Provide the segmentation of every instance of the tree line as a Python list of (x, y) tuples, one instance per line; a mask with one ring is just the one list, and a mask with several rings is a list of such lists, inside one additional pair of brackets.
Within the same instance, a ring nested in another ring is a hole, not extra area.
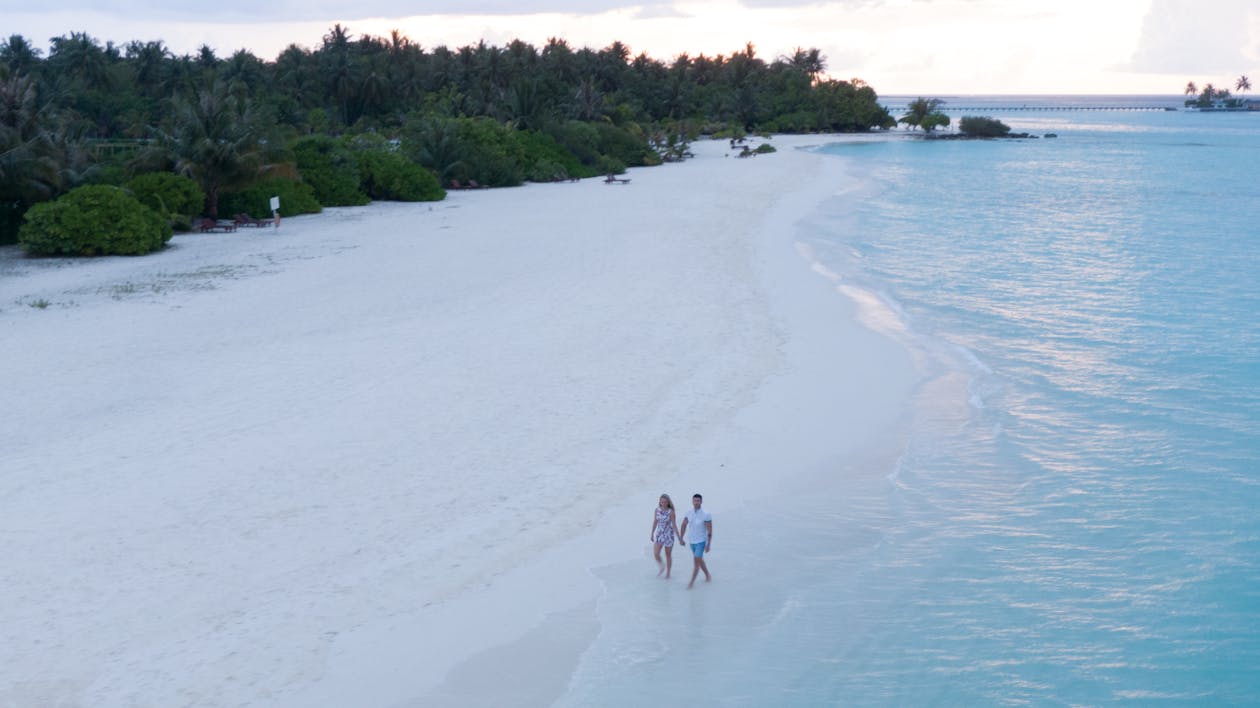
[[(291, 45), (269, 62), (243, 49), (221, 58), (209, 46), (178, 56), (161, 41), (101, 42), (80, 31), (53, 38), (46, 53), (18, 34), (0, 43), (0, 243), (13, 241), (25, 210), (84, 184), (120, 185), (146, 172), (171, 172), (192, 179), (206, 196), (202, 211), (216, 217), (220, 201), (270, 179), (302, 184), (318, 204), (359, 203), (380, 193), (378, 182), (417, 179), (408, 165), (428, 171), (440, 186), (469, 181), (494, 186), (597, 174), (684, 156), (686, 140), (705, 133), (860, 131), (896, 125), (871, 87), (859, 80), (839, 81), (824, 77), (825, 59), (817, 49), (798, 49), (786, 56), (762, 59), (751, 44), (728, 55), (680, 55), (666, 63), (616, 42), (602, 49), (576, 48), (554, 37), (540, 47), (518, 40), (501, 47), (487, 44), (426, 49), (394, 30), (388, 37), (354, 36), (343, 25), (334, 25), (314, 49)], [(319, 186), (340, 172), (358, 172), (358, 184), (340, 197), (314, 193), (309, 174)]]
[[(1185, 101), (1185, 107), (1209, 108), (1219, 103), (1227, 107), (1242, 107), (1245, 103), (1245, 99), (1232, 97), (1229, 88), (1218, 88), (1212, 83), (1205, 84), (1201, 90), (1194, 81), (1189, 81), (1184, 89), (1184, 94), (1194, 97)], [(1235, 82), (1235, 89), (1243, 93), (1253, 88), (1249, 79), (1246, 75), (1240, 75)]]

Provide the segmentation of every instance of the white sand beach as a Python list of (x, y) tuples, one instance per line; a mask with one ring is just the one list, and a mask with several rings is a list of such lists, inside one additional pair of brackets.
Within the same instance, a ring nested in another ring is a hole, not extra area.
[(0, 706), (320, 706), (505, 705), (498, 692), (510, 685), (515, 705), (548, 705), (563, 690), (580, 654), (599, 629), (593, 609), (601, 591), (592, 567), (643, 555), (653, 504), (663, 490), (682, 503), (695, 490), (726, 511), (860, 446), (896, 420), (915, 378), (908, 354), (861, 323), (860, 305), (793, 244), (793, 225), (819, 203), (851, 188), (841, 161), (794, 148), (833, 138), (774, 137), (777, 153), (736, 160), (724, 141), (698, 142), (688, 162), (630, 171), (628, 185), (606, 185), (600, 180), (457, 192), (434, 204), (379, 203), (286, 220), (280, 228), (176, 236), (167, 250), (144, 258), (32, 260), (10, 246), (0, 252), (0, 358), (6, 365), (0, 439)]

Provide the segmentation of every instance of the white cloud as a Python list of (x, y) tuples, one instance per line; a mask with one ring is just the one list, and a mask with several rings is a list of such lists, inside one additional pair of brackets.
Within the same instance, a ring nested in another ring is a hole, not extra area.
[[(516, 0), (362, 0), (351, 3), (340, 0), (273, 0), (263, 3), (246, 0), (224, 0), (211, 4), (149, 0), (59, 0), (52, 9), (59, 12), (94, 13), (137, 21), (156, 20), (211, 23), (293, 21), (302, 22), (341, 19), (446, 15), (510, 15), (544, 13), (598, 14), (612, 10), (659, 5), (663, 3), (628, 0), (533, 0), (527, 4)], [(34, 9), (30, 0), (0, 0), (0, 12), (6, 14), (31, 13)]]
[(671, 18), (689, 18), (694, 16), (679, 10), (671, 5), (651, 5), (640, 8), (634, 15), (634, 19), (641, 20)]
[(1260, 9), (1253, 0), (1154, 0), (1144, 22), (1139, 46), (1127, 68), (1142, 73), (1180, 73), (1201, 74), (1236, 73), (1256, 64), (1256, 55), (1246, 53), (1257, 41), (1254, 33), (1255, 24), (1260, 18)]

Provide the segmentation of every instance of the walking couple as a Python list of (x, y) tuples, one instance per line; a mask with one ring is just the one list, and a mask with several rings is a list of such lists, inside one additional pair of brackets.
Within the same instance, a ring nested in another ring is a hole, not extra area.
[[(688, 589), (692, 588), (699, 573), (703, 571), (706, 583), (712, 579), (704, 559), (704, 554), (712, 549), (712, 521), (710, 513), (702, 509), (702, 495), (698, 493), (692, 496), (692, 508), (684, 515), (680, 531), (677, 525), (674, 505), (668, 494), (662, 494), (654, 514), (651, 535), (655, 559), (659, 567), (658, 576), (662, 574), (669, 579), (672, 567), (672, 548), (676, 537), (679, 544), (688, 543), (693, 555), (693, 570)], [(661, 558), (662, 548), (666, 554), (664, 564)]]

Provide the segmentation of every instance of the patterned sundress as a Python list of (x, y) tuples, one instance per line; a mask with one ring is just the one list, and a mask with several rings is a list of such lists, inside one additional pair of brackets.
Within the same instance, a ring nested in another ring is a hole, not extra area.
[(658, 506), (655, 511), (657, 523), (653, 538), (654, 543), (658, 543), (664, 546), (672, 546), (675, 542), (674, 528), (670, 518), (672, 510), (668, 508), (662, 508)]

